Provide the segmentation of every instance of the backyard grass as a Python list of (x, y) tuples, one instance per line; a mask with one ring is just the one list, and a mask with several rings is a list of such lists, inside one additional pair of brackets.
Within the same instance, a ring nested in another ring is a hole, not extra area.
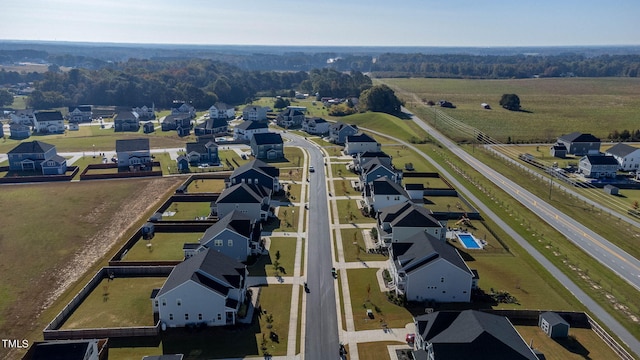
[(449, 189), (451, 188), (442, 178), (438, 177), (432, 178), (434, 177), (409, 177), (405, 176), (402, 180), (403, 184), (422, 184), (425, 188), (430, 189)]
[[(352, 309), (353, 313), (353, 319), (356, 331), (365, 330), (382, 329), (382, 324), (386, 324), (390, 328), (404, 328), (407, 323), (413, 322), (411, 313), (405, 308), (394, 304), (388, 301), (385, 293), (380, 290), (376, 276), (377, 268), (369, 268), (367, 269), (353, 269), (347, 270)], [(366, 309), (370, 309), (374, 312), (375, 319), (369, 319), (366, 313)]]
[(187, 187), (187, 193), (221, 193), (225, 188), (225, 184), (224, 179), (194, 179)]
[(426, 196), (424, 199), (424, 206), (434, 212), (446, 212), (450, 211), (455, 212), (469, 212), (474, 210), (470, 207), (457, 196)]
[(172, 202), (170, 206), (163, 215), (163, 219), (170, 220), (192, 220), (201, 217), (207, 217), (211, 212), (211, 206), (210, 201), (203, 201), (199, 202)]
[(541, 351), (545, 356), (545, 360), (573, 360), (596, 359), (614, 359), (619, 358), (598, 336), (592, 329), (572, 328), (569, 331), (569, 337), (565, 339), (552, 339), (547, 335), (537, 326), (525, 326), (517, 325), (515, 327), (525, 342), (532, 344), (535, 349)]
[(341, 229), (342, 244), (344, 253), (344, 259), (346, 262), (375, 261), (384, 261), (388, 259), (388, 257), (380, 254), (367, 253), (366, 247), (363, 238), (362, 231), (370, 231), (370, 228), (364, 228), (360, 229)]
[(152, 308), (149, 296), (153, 288), (161, 288), (167, 278), (161, 277), (151, 277), (147, 278), (137, 277), (135, 278), (116, 278), (112, 280), (104, 279), (99, 284), (78, 307), (60, 328), (64, 329), (102, 328), (115, 327), (148, 326), (154, 326)]
[(337, 200), (338, 216), (338, 222), (344, 224), (352, 223), (356, 224), (361, 223), (375, 223), (376, 221), (373, 217), (365, 217), (362, 213), (358, 206), (358, 200)]
[(436, 169), (431, 164), (427, 162), (414, 151), (409, 149), (402, 145), (383, 145), (381, 150), (392, 157), (392, 163), (396, 169), (406, 169), (406, 164), (410, 163), (413, 167), (412, 171), (419, 172), (436, 172)]
[(304, 158), (302, 149), (296, 147), (288, 146), (284, 146), (284, 159), (280, 159), (265, 161), (270, 165), (281, 169), (281, 173), (283, 169), (284, 170), (301, 168), (303, 166)]
[[(354, 124), (365, 128), (375, 130), (393, 137), (409, 140), (412, 138), (419, 139), (423, 139), (428, 138), (428, 134), (411, 120), (404, 120), (389, 114), (370, 112), (344, 116), (340, 121), (350, 124)], [(395, 141), (385, 139), (375, 133), (373, 136), (380, 144), (393, 144)]]
[(184, 243), (197, 243), (203, 234), (202, 232), (192, 233), (174, 233), (156, 232), (154, 236), (151, 240), (145, 240), (141, 238), (129, 249), (122, 260), (127, 261), (153, 261), (176, 260), (183, 260), (184, 256), (183, 247)]

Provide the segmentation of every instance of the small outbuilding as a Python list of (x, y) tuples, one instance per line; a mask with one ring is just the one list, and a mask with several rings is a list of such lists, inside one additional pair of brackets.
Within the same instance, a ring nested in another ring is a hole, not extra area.
[(568, 322), (564, 320), (561, 316), (554, 312), (544, 312), (539, 315), (539, 326), (549, 337), (554, 338), (567, 338), (570, 326)]
[(604, 188), (605, 193), (609, 194), (610, 195), (618, 195), (619, 193), (619, 188), (616, 187), (612, 185), (608, 184), (609, 185), (605, 185)]

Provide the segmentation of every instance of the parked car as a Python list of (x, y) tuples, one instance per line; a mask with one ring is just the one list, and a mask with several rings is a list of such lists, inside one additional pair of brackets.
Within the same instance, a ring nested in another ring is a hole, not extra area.
[(309, 172), (312, 173), (315, 171), (314, 167), (312, 166), (309, 167)]

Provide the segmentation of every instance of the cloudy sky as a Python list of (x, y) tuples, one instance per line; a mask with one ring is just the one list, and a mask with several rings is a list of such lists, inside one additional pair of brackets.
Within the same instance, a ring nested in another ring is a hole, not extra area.
[(0, 15), (0, 40), (37, 40), (185, 44), (292, 45), (399, 46), (544, 46), (567, 45), (640, 45), (640, 0), (595, 1), (591, 0), (328, 0), (319, 1), (299, 0), (180, 0), (3, 0)]

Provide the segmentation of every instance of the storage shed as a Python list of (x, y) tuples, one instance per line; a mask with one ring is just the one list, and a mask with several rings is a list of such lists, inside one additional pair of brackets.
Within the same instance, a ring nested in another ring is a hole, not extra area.
[(619, 189), (616, 187), (612, 185), (609, 184), (604, 186), (604, 190), (607, 194), (612, 195), (618, 195), (619, 193)]
[(561, 316), (554, 312), (544, 312), (539, 315), (539, 326), (546, 334), (552, 338), (567, 338), (570, 325)]

